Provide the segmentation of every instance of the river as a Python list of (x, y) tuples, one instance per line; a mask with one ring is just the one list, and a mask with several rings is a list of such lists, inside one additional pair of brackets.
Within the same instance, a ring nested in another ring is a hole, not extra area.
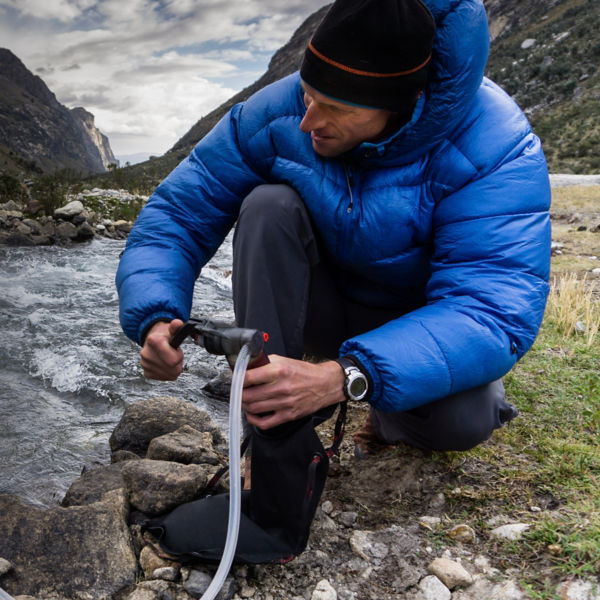
[[(48, 507), (58, 505), (72, 481), (80, 475), (82, 468), (110, 461), (108, 438), (128, 404), (153, 396), (171, 395), (180, 397), (210, 411), (219, 425), (225, 429), (227, 418), (227, 405), (201, 392), (203, 385), (226, 366), (224, 359), (208, 355), (205, 351), (191, 344), (184, 346), (186, 359), (183, 373), (176, 382), (156, 382), (145, 379), (139, 366), (139, 348), (122, 333), (118, 321), (118, 296), (113, 282), (124, 241), (96, 239), (89, 243), (71, 247), (12, 248), (0, 245), (0, 422), (0, 492), (18, 495), (34, 505)], [(196, 284), (193, 313), (228, 320), (233, 320), (231, 301), (231, 244), (229, 238), (203, 272)]]

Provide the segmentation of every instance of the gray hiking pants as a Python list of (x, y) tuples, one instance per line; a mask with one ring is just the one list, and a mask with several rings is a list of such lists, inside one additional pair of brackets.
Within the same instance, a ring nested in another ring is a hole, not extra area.
[[(234, 234), (233, 249), (233, 295), (236, 320), (239, 326), (259, 329), (269, 333), (266, 352), (299, 359), (306, 353), (326, 358), (337, 358), (339, 347), (344, 340), (379, 326), (407, 311), (380, 309), (359, 305), (342, 296), (334, 284), (335, 274), (322, 258), (318, 241), (303, 203), (293, 188), (283, 185), (262, 185), (253, 190), (244, 200)], [(494, 430), (516, 416), (516, 409), (506, 401), (502, 381), (498, 380), (486, 385), (431, 402), (408, 411), (392, 413), (371, 409), (372, 421), (377, 435), (386, 443), (405, 443), (426, 450), (466, 450), (489, 438)]]

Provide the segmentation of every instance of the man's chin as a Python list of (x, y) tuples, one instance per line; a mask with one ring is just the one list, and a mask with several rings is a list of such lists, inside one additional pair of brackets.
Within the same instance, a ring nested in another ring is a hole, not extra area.
[(315, 153), (322, 157), (327, 158), (332, 158), (338, 156), (343, 153), (339, 148), (337, 148), (316, 142), (313, 139), (312, 146)]

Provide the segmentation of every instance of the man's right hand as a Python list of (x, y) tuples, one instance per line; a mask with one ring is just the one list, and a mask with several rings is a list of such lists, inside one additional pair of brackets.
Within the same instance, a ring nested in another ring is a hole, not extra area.
[(140, 354), (141, 362), (145, 377), (164, 381), (173, 381), (181, 374), (183, 366), (183, 352), (181, 348), (174, 349), (170, 344), (172, 338), (179, 328), (183, 326), (183, 321), (176, 319), (169, 323), (165, 322), (158, 322), (154, 324), (147, 334)]

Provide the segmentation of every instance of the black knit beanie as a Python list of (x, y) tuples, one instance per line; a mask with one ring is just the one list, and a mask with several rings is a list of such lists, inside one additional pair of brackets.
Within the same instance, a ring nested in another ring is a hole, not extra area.
[(398, 111), (405, 110), (407, 103), (414, 102), (417, 92), (425, 87), (435, 31), (435, 24), (431, 13), (421, 0), (336, 0), (317, 29), (307, 47), (300, 73), (302, 80), (320, 93), (341, 101), (361, 106)]

